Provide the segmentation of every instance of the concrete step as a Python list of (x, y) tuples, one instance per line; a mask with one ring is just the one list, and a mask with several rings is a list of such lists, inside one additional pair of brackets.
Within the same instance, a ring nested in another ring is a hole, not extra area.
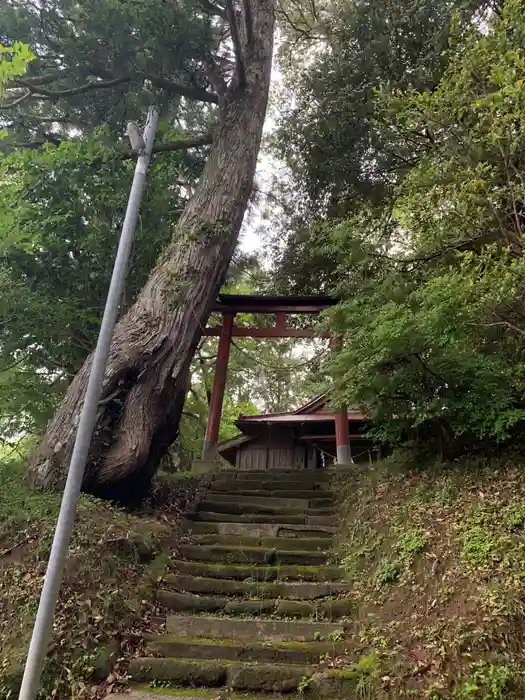
[(272, 644), (254, 641), (245, 643), (198, 638), (194, 639), (181, 637), (174, 635), (146, 635), (145, 640), (148, 651), (157, 656), (180, 658), (207, 659), (219, 659), (239, 661), (252, 661), (266, 663), (270, 662), (282, 664), (300, 664), (309, 665), (319, 663), (320, 657), (324, 655), (332, 656), (344, 653), (345, 643), (337, 640), (331, 641), (297, 642), (276, 642)]
[(304, 538), (321, 538), (330, 540), (337, 531), (337, 527), (320, 525), (314, 526), (301, 524), (271, 523), (242, 523), (187, 521), (187, 527), (191, 530), (191, 534), (200, 535), (206, 534), (227, 535), (236, 535), (254, 537)]
[(214, 578), (223, 580), (230, 579), (237, 581), (267, 582), (274, 581), (296, 581), (339, 582), (344, 581), (345, 575), (343, 570), (337, 567), (321, 566), (255, 566), (248, 564), (243, 565), (179, 560), (174, 560), (171, 564), (171, 568), (181, 574), (195, 577)]
[(239, 504), (251, 504), (268, 507), (272, 506), (287, 509), (291, 507), (304, 510), (311, 508), (329, 508), (333, 506), (334, 502), (334, 498), (328, 495), (315, 496), (311, 498), (303, 498), (294, 495), (286, 496), (271, 497), (264, 495), (246, 495), (229, 492), (225, 493), (221, 492), (211, 491), (206, 494), (206, 500), (218, 503)]
[(332, 516), (336, 514), (335, 508), (317, 506), (313, 507), (295, 505), (291, 500), (284, 499), (284, 503), (290, 505), (271, 505), (240, 500), (239, 501), (226, 498), (217, 500), (213, 499), (207, 495), (199, 505), (198, 510), (241, 515), (246, 514), (254, 514), (277, 515), (286, 516), (295, 515)]
[(246, 581), (240, 581), (233, 579), (208, 578), (181, 574), (167, 574), (164, 578), (162, 584), (163, 588), (197, 594), (203, 594), (225, 596), (234, 596), (264, 598), (276, 598), (296, 600), (313, 600), (341, 594), (351, 590), (351, 584), (345, 583), (323, 582), (290, 582), (280, 581), (276, 582)]
[(208, 534), (202, 535), (192, 535), (192, 542), (201, 545), (217, 545), (237, 547), (261, 547), (267, 549), (280, 549), (288, 551), (296, 550), (303, 551), (325, 552), (330, 549), (331, 543), (331, 539), (315, 538), (306, 538), (262, 537), (235, 535), (231, 534), (223, 535)]
[(336, 623), (332, 622), (303, 620), (280, 620), (231, 618), (207, 615), (171, 615), (167, 617), (166, 627), (168, 633), (183, 637), (217, 639), (227, 639), (233, 641), (253, 642), (255, 640), (262, 642), (304, 642), (329, 640), (329, 638), (341, 638), (349, 627), (345, 622)]
[(189, 593), (183, 593), (162, 589), (157, 592), (157, 602), (172, 611), (180, 612), (221, 613), (233, 616), (271, 616), (279, 618), (310, 618), (330, 620), (334, 621), (352, 615), (355, 611), (355, 603), (349, 599), (312, 601), (308, 600), (290, 600), (263, 598), (249, 599), (251, 600), (216, 596), (196, 595)]
[(184, 558), (195, 561), (243, 563), (265, 564), (274, 565), (285, 564), (311, 566), (326, 564), (327, 556), (325, 552), (293, 551), (289, 551), (278, 549), (268, 549), (256, 547), (209, 546), (197, 545), (180, 545), (179, 549), (180, 553)]
[(340, 519), (337, 515), (331, 515), (283, 514), (270, 514), (236, 513), (218, 512), (211, 510), (207, 510), (201, 506), (199, 511), (186, 517), (192, 520), (211, 522), (245, 523), (256, 524), (296, 524), (317, 526), (318, 525), (336, 527), (339, 525)]
[(290, 693), (296, 691), (302, 678), (312, 674), (309, 666), (276, 664), (254, 664), (222, 660), (197, 660), (170, 658), (139, 657), (130, 660), (129, 672), (134, 681), (174, 682), (184, 686), (228, 687), (232, 690), (277, 693)]

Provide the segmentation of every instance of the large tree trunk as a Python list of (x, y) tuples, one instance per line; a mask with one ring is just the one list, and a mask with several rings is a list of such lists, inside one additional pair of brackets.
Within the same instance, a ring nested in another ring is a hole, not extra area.
[[(267, 104), (272, 59), (275, 0), (251, 0), (253, 36), (249, 45), (245, 44), (245, 85), (234, 80), (220, 102), (220, 120), (208, 160), (195, 193), (182, 214), (171, 243), (131, 309), (117, 325), (106, 371), (98, 418), (83, 485), (83, 490), (122, 501), (136, 501), (145, 495), (159, 460), (176, 437), (188, 380), (190, 364), (217, 293), (224, 280), (236, 242), (252, 186)], [(34, 486), (61, 488), (65, 480), (91, 364), (89, 357), (75, 378), (28, 467), (28, 479)]]

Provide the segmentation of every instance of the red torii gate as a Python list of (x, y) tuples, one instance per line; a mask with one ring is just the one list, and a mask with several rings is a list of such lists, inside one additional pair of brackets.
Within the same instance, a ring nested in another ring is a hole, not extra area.
[[(296, 328), (287, 326), (288, 314), (316, 314), (338, 302), (337, 298), (320, 296), (265, 296), (243, 295), (219, 295), (217, 303), (212, 307), (212, 312), (223, 314), (221, 326), (208, 326), (204, 331), (204, 336), (219, 336), (219, 344), (209, 410), (209, 414), (202, 456), (202, 461), (212, 461), (216, 455), (222, 409), (227, 377), (229, 356), (231, 339), (235, 337), (292, 338), (332, 337), (329, 331), (321, 331), (314, 328)], [(348, 465), (351, 461), (347, 406), (340, 406), (334, 413), (337, 454), (338, 463)], [(276, 322), (274, 326), (249, 328), (234, 325), (235, 316), (240, 313), (274, 314)]]

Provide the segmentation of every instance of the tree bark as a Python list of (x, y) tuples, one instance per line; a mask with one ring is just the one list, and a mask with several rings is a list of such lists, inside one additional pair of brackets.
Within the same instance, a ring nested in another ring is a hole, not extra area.
[[(235, 76), (219, 103), (220, 117), (208, 160), (194, 195), (187, 205), (176, 227), (172, 241), (132, 308), (117, 324), (106, 370), (97, 421), (83, 483), (83, 490), (123, 502), (139, 501), (146, 494), (158, 462), (176, 437), (188, 381), (190, 364), (216, 296), (223, 282), (234, 250), (252, 186), (267, 104), (272, 60), (275, 0), (253, 0), (250, 4), (253, 33), (242, 31), (244, 81)], [(66, 396), (29, 464), (27, 474), (29, 482), (36, 487), (61, 488), (65, 481), (91, 364), (90, 356), (72, 382)]]

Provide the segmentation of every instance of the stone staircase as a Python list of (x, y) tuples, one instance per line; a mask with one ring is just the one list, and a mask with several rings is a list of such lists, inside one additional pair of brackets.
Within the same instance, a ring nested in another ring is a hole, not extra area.
[(194, 513), (190, 515), (190, 539), (179, 548), (179, 559), (174, 561), (158, 592), (158, 602), (168, 611), (165, 634), (148, 636), (146, 656), (132, 660), (130, 670), (136, 698), (179, 697), (223, 698), (307, 694), (311, 697), (342, 697), (344, 677), (320, 664), (321, 660), (344, 652), (344, 637), (353, 608), (341, 570), (329, 564), (330, 549), (337, 522), (328, 472), (224, 472), (211, 476), (211, 488)]

